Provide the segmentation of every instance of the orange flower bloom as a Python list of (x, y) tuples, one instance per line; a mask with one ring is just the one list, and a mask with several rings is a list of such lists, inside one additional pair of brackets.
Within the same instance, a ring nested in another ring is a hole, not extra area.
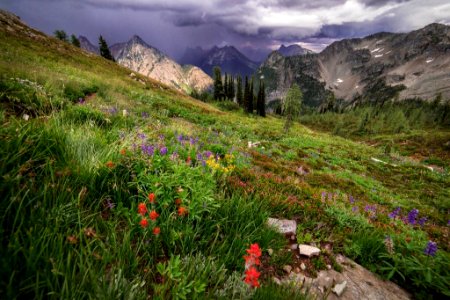
[(189, 155), (186, 161), (187, 164), (190, 164), (191, 162), (191, 158)]
[(261, 249), (260, 249), (258, 244), (256, 242), (255, 244), (251, 244), (250, 248), (246, 250), (248, 254), (249, 254), (254, 257), (257, 258), (261, 256)]
[(155, 201), (155, 197), (156, 197), (154, 193), (149, 193), (148, 198), (150, 203), (154, 203)]
[(154, 210), (152, 210), (149, 214), (150, 219), (152, 220), (156, 220), (158, 218), (159, 214)]
[(183, 216), (187, 214), (188, 212), (186, 208), (182, 206), (178, 208), (178, 214), (179, 216)]
[(148, 220), (145, 218), (143, 218), (140, 222), (140, 224), (142, 228), (146, 228), (148, 225)]
[(245, 282), (253, 287), (259, 287), (260, 285), (258, 281), (260, 274), (255, 267), (251, 267), (245, 271)]
[(127, 149), (123, 148), (120, 150), (120, 154), (122, 155), (126, 155), (126, 150)]
[(106, 167), (110, 168), (110, 169), (114, 167), (114, 163), (112, 161), (108, 161), (105, 165), (106, 165)]
[(159, 235), (161, 230), (160, 231), (160, 227), (155, 227), (153, 230), (153, 234), (155, 235)]
[(139, 203), (138, 206), (138, 213), (142, 215), (143, 216), (147, 213), (147, 209), (145, 203)]
[(176, 199), (175, 202), (176, 205), (179, 206), (182, 204), (182, 200), (180, 199)]

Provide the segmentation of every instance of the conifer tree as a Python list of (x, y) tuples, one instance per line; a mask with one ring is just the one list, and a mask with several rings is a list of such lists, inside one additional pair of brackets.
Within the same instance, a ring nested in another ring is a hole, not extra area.
[(253, 104), (255, 99), (254, 98), (254, 89), (253, 78), (251, 78), (249, 84), (249, 90), (247, 104), (247, 112), (249, 113), (253, 113), (253, 109), (254, 105)]
[(284, 131), (287, 133), (293, 122), (300, 114), (301, 106), (303, 98), (302, 92), (298, 85), (294, 83), (288, 91), (287, 95), (283, 102), (283, 106), (282, 109), (283, 113), (286, 117), (286, 119), (284, 127)]
[(241, 107), (243, 104), (243, 100), (242, 83), (242, 78), (239, 74), (237, 78), (237, 85), (236, 98), (237, 102)]
[(259, 85), (259, 89), (257, 99), (257, 114), (263, 117), (267, 116), (266, 115), (265, 110), (265, 98), (264, 85), (264, 81), (263, 83), (260, 79)]
[(248, 111), (248, 108), (250, 104), (248, 103), (250, 99), (250, 95), (249, 86), (248, 78), (246, 75), (245, 80), (244, 91), (243, 104), (243, 105), (246, 111)]
[(223, 92), (223, 88), (221, 71), (220, 67), (215, 66), (213, 70), (214, 74), (214, 82), (213, 86), (214, 90), (213, 92), (214, 100), (221, 100), (222, 98)]
[(58, 39), (62, 41), (63, 41), (67, 42), (68, 40), (66, 32), (63, 30), (55, 30), (54, 32), (54, 36)]
[(230, 76), (230, 85), (229, 83), (230, 91), (230, 99), (233, 101), (235, 97), (235, 81), (233, 76)]
[(76, 47), (80, 48), (81, 44), (80, 46), (80, 42), (78, 38), (73, 34), (71, 36), (71, 44), (75, 46)]
[(228, 88), (229, 90), (228, 81), (228, 77), (227, 73), (225, 73), (224, 80), (224, 86), (223, 91), (225, 100), (228, 99)]
[(112, 55), (111, 54), (107, 44), (103, 37), (100, 34), (99, 39), (99, 45), (100, 55), (105, 58), (109, 60), (115, 61)]

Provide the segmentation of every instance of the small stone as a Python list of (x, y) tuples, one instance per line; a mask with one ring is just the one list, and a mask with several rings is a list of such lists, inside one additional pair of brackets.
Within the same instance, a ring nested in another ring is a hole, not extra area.
[(342, 283), (338, 284), (336, 284), (334, 288), (332, 290), (339, 298), (343, 293), (346, 287), (347, 283), (347, 281), (343, 281)]
[(271, 256), (273, 255), (273, 249), (270, 248), (267, 250), (270, 257)]
[(300, 273), (300, 268), (296, 267), (294, 270), (295, 273)]
[(291, 235), (291, 240), (295, 241), (296, 240), (296, 236), (295, 235)]
[(298, 244), (292, 244), (289, 246), (291, 250), (296, 250), (298, 248)]
[(306, 270), (306, 265), (303, 263), (302, 262), (300, 266), (301, 270), (305, 271), (303, 270)]
[(127, 110), (125, 109), (122, 111), (123, 117), (126, 117), (128, 114)]
[(299, 251), (300, 255), (304, 255), (308, 257), (314, 256), (318, 256), (320, 253), (320, 249), (317, 248), (312, 246), (301, 244), (303, 245), (299, 245)]
[(275, 229), (279, 232), (284, 234), (289, 233), (295, 233), (297, 228), (297, 224), (295, 220), (287, 220), (283, 219), (269, 218), (268, 220), (268, 224), (269, 226), (274, 228)]
[(24, 120), (27, 121), (28, 121), (30, 116), (28, 114), (24, 114), (23, 117)]
[(328, 270), (331, 270), (332, 266), (330, 265), (328, 265), (326, 266)]
[(272, 280), (275, 284), (280, 285), (282, 284), (280, 280), (281, 279), (279, 279), (276, 277), (272, 277)]
[(288, 265), (284, 265), (286, 266), (283, 266), (283, 270), (288, 274), (290, 274), (292, 270), (292, 266)]

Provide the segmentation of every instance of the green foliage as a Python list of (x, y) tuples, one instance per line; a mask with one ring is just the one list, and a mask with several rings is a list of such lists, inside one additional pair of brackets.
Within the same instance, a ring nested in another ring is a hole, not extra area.
[(283, 102), (282, 107), (283, 114), (286, 119), (284, 127), (284, 131), (287, 132), (292, 125), (293, 121), (299, 117), (300, 115), (301, 108), (303, 97), (302, 91), (300, 89), (297, 84), (293, 84), (287, 93), (286, 97)]
[(76, 47), (80, 48), (81, 44), (80, 46), (80, 42), (78, 38), (73, 34), (71, 36), (71, 44), (75, 46)]
[(58, 39), (65, 42), (68, 42), (68, 37), (65, 31), (63, 30), (55, 30), (54, 32), (54, 36)]
[(104, 38), (103, 38), (101, 34), (99, 37), (99, 47), (100, 55), (106, 59), (113, 61), (114, 61), (114, 59), (110, 51), (107, 43)]
[(224, 87), (223, 87), (221, 71), (220, 67), (215, 66), (213, 70), (214, 75), (213, 94), (214, 100), (222, 100), (224, 96)]
[(243, 94), (242, 88), (243, 90), (242, 83), (242, 77), (239, 75), (238, 74), (237, 81), (236, 94), (236, 98), (238, 105), (243, 106), (244, 101)]
[(257, 111), (258, 115), (264, 117), (266, 116), (265, 107), (265, 89), (264, 82), (260, 82), (262, 81), (260, 79), (259, 88), (257, 99)]

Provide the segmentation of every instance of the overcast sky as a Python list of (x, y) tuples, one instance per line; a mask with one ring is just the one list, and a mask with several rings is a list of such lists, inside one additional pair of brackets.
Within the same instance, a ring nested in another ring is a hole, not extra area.
[(417, 29), (433, 22), (450, 24), (450, 0), (271, 0), (0, 0), (0, 8), (11, 11), (18, 15), (28, 24), (50, 34), (56, 29), (64, 29), (68, 34), (85, 35), (96, 45), (98, 36), (102, 34), (110, 45), (114, 43), (128, 40), (133, 34), (138, 34), (148, 43), (177, 59), (182, 56), (186, 47), (223, 45), (232, 44), (254, 59), (262, 59), (262, 55), (282, 44), (298, 43), (312, 50), (319, 51), (334, 40), (353, 37), (361, 37), (380, 31), (405, 32)]

